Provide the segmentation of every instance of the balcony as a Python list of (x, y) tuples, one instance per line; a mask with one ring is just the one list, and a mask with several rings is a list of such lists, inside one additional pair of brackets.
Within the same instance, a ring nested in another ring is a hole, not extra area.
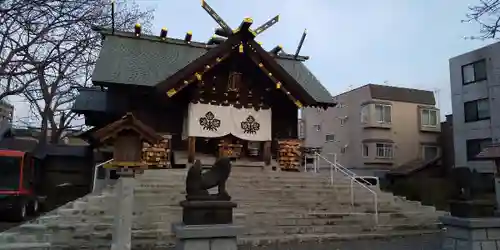
[(368, 129), (374, 128), (387, 129), (391, 129), (392, 127), (392, 123), (384, 122), (374, 121), (370, 121), (372, 122), (363, 123), (363, 128)]

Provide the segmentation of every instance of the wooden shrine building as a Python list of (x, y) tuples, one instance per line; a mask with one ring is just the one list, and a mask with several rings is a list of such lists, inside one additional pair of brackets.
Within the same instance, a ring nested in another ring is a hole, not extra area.
[(160, 36), (141, 35), (140, 26), (136, 26), (134, 33), (95, 28), (103, 36), (103, 45), (93, 75), (94, 88), (81, 89), (73, 107), (74, 111), (84, 115), (86, 124), (100, 128), (119, 119), (128, 112), (161, 135), (169, 135), (174, 159), (179, 164), (190, 162), (203, 156), (217, 157), (221, 155), (227, 155), (238, 160), (245, 159), (252, 162), (262, 162), (269, 166), (278, 146), (278, 140), (298, 138), (298, 109), (305, 106), (323, 108), (334, 106), (333, 98), (303, 63), (308, 57), (284, 53), (279, 45), (268, 52), (253, 38), (264, 29), (251, 30), (252, 19), (245, 19), (237, 29), (232, 30), (223, 22), (214, 36), (206, 43), (191, 41), (192, 35), (189, 31), (184, 39), (168, 38), (166, 29), (162, 29)]

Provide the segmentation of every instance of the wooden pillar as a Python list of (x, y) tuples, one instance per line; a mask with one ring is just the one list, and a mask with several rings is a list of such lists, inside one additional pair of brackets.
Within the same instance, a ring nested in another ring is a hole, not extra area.
[(194, 163), (195, 157), (195, 147), (196, 137), (191, 136), (189, 137), (188, 138), (188, 163)]
[(264, 142), (263, 151), (263, 159), (265, 163), (266, 166), (270, 166), (271, 164), (271, 141), (266, 141)]
[(496, 177), (499, 177), (500, 179), (500, 158), (498, 158), (494, 160), (496, 169)]

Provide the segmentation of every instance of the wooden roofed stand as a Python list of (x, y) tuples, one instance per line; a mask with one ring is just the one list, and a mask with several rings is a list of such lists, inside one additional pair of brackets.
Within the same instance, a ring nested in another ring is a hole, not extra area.
[[(184, 166), (199, 158), (204, 165), (212, 165), (218, 157), (227, 156), (233, 159), (233, 166), (263, 167), (272, 165), (273, 158), (279, 157), (279, 141), (288, 141), (298, 139), (298, 109), (304, 107), (328, 108), (336, 105), (330, 94), (303, 64), (309, 57), (284, 53), (279, 45), (267, 52), (254, 38), (277, 21), (276, 17), (253, 31), (251, 27), (253, 19), (246, 18), (234, 31), (218, 19), (220, 27), (207, 43), (194, 42), (189, 31), (183, 39), (168, 38), (166, 29), (162, 29), (159, 36), (144, 35), (136, 26), (135, 32), (126, 32), (98, 29), (105, 39), (93, 76), (94, 85), (106, 86), (106, 89), (82, 89), (73, 109), (78, 113), (85, 114), (87, 125), (103, 127), (119, 114), (132, 111), (141, 121), (160, 133), (171, 135), (171, 152), (173, 167)], [(213, 16), (213, 10), (203, 1), (203, 7)], [(297, 163), (282, 166), (286, 169), (298, 168)], [(101, 101), (99, 105), (92, 103), (88, 99)], [(115, 61), (121, 62), (118, 66)]]
[(112, 144), (113, 148), (113, 161), (109, 166), (117, 169), (119, 174), (131, 173), (129, 174), (140, 173), (149, 166), (143, 161), (143, 149), (144, 143), (158, 144), (163, 138), (152, 129), (135, 118), (132, 113), (128, 113), (120, 119), (92, 133), (93, 139), (101, 144)]

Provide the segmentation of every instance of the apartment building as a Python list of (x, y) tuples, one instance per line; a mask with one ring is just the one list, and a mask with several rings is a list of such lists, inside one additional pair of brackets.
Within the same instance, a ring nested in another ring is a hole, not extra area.
[(302, 116), (304, 131), (304, 142), (306, 147), (322, 147), (322, 154), (331, 159), (336, 156), (338, 162), (360, 174), (380, 175), (402, 164), (419, 159), (433, 159), (441, 153), (438, 144), (440, 128), (440, 116), (439, 111), (435, 106), (435, 100), (433, 92), (429, 91), (372, 84), (368, 84), (334, 97), (338, 103), (336, 107), (325, 110), (310, 108), (302, 109)]
[(492, 108), (500, 106), (500, 43), (496, 43), (476, 50), (460, 55), (449, 60), (453, 116), (455, 163), (455, 167), (469, 167), (480, 172), (489, 173), (494, 173), (494, 164), (490, 161), (477, 160), (475, 157), (484, 147), (493, 142), (499, 142), (500, 134), (500, 112), (492, 112)]
[(7, 119), (10, 123), (12, 123), (14, 108), (14, 106), (4, 100), (0, 100), (0, 120), (3, 120)]

